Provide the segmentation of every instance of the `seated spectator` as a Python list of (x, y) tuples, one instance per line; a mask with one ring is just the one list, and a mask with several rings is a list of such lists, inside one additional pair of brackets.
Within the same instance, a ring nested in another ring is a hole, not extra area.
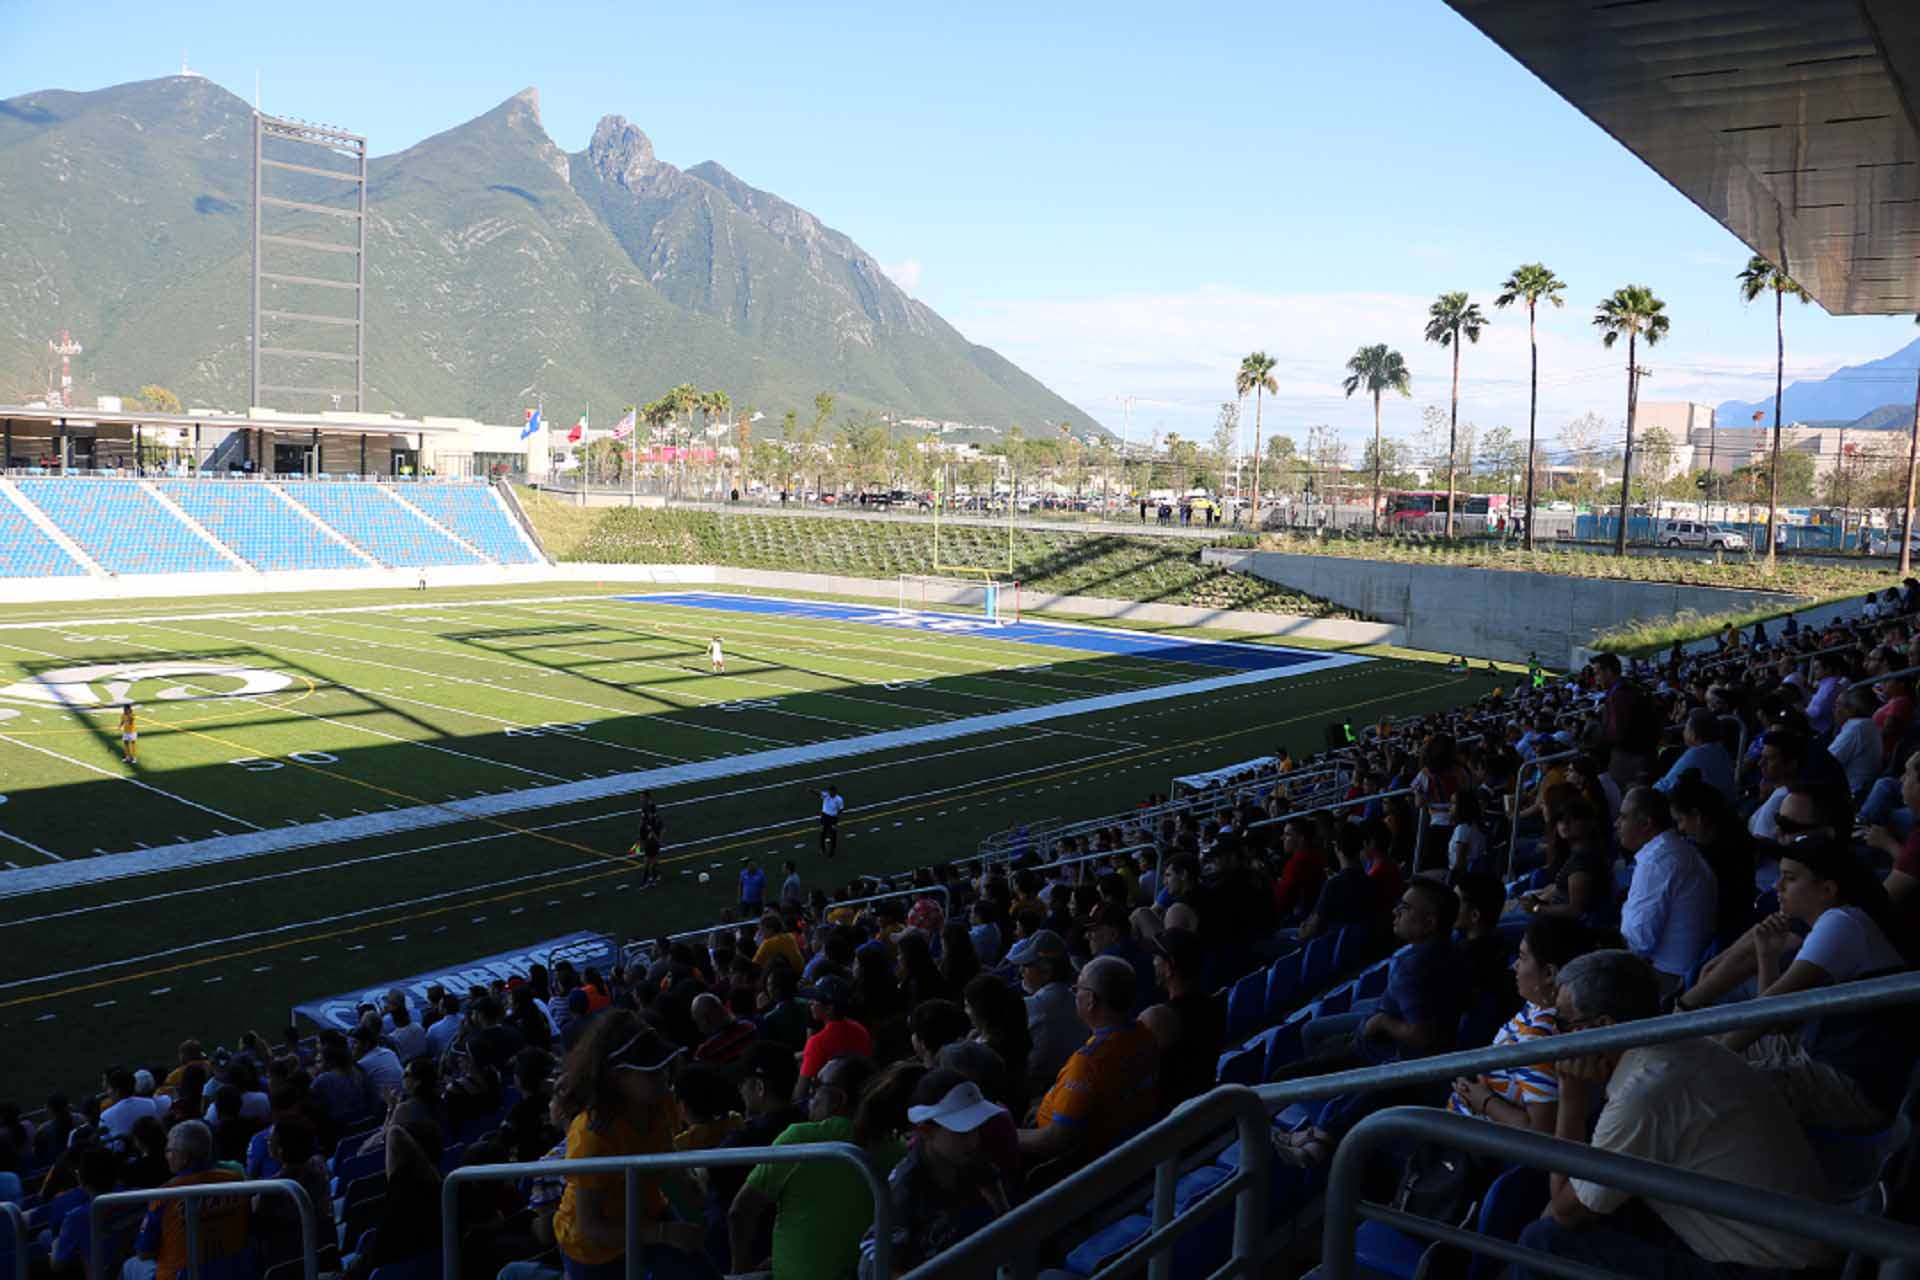
[[(798, 1069), (793, 1054), (777, 1044), (763, 1040), (750, 1047), (742, 1063), (741, 1098), (744, 1105), (744, 1123), (716, 1145), (717, 1149), (770, 1146), (790, 1127), (808, 1119), (792, 1102)], [(706, 1170), (705, 1206), (706, 1248), (708, 1259), (724, 1269), (730, 1262), (727, 1215), (750, 1171), (737, 1165), (714, 1165)], [(762, 1228), (746, 1255), (757, 1259), (771, 1257), (771, 1230)]]
[[(874, 1209), (868, 1185), (857, 1171), (843, 1164), (759, 1164), (750, 1172), (728, 1211), (731, 1269), (735, 1275), (770, 1269), (784, 1280), (840, 1280), (857, 1266), (860, 1239), (873, 1224)], [(774, 1140), (774, 1146), (847, 1141), (865, 1148), (872, 1136), (857, 1114), (877, 1075), (873, 1063), (863, 1056), (843, 1055), (822, 1063), (808, 1102), (808, 1121), (792, 1125)], [(756, 1255), (753, 1245), (768, 1211), (774, 1214), (770, 1255)], [(883, 1142), (872, 1153), (876, 1164), (890, 1164), (902, 1154), (897, 1143)]]
[[(1576, 1144), (1590, 1142), (1597, 1149), (1645, 1159), (1673, 1169), (1715, 1177), (1780, 1194), (1818, 1199), (1825, 1194), (1817, 1159), (1781, 1095), (1736, 1055), (1710, 1040), (1694, 1039), (1637, 1047), (1618, 1054), (1560, 1059), (1556, 1136)], [(1629, 1275), (1706, 1278), (1741, 1273), (1748, 1268), (1802, 1268), (1830, 1262), (1832, 1252), (1818, 1243), (1755, 1224), (1720, 1218), (1554, 1172), (1549, 1210), (1521, 1233), (1522, 1246)], [(1561, 969), (1558, 990), (1559, 1026), (1569, 1032), (1641, 1020), (1658, 1014), (1661, 981), (1657, 970), (1640, 958), (1621, 951), (1598, 951), (1576, 958)]]
[(1051, 1087), (1065, 1061), (1085, 1042), (1087, 1028), (1080, 1018), (1073, 983), (1075, 974), (1064, 940), (1054, 930), (1042, 929), (1021, 940), (1008, 952), (1008, 961), (1016, 967), (1025, 993), (1029, 1033), (1032, 1045), (1027, 1068), (1028, 1096), (1038, 1096)]
[(973, 1029), (967, 1012), (953, 1000), (935, 999), (920, 1003), (909, 1016), (910, 1040), (914, 1057), (929, 1069), (933, 1068), (938, 1054), (946, 1045), (967, 1038)]
[(739, 1089), (715, 1066), (696, 1062), (683, 1067), (673, 1082), (672, 1091), (680, 1109), (680, 1126), (674, 1137), (674, 1150), (702, 1150), (716, 1146), (744, 1126), (745, 1120), (738, 1110), (741, 1100)]
[(1225, 1046), (1225, 1010), (1204, 985), (1205, 953), (1199, 938), (1183, 929), (1163, 930), (1155, 940), (1155, 975), (1158, 988), (1167, 993), (1167, 1000), (1146, 1010), (1139, 1019), (1153, 1035), (1160, 1048), (1160, 1107), (1170, 1109), (1213, 1088), (1216, 1063)]
[(692, 1054), (693, 1062), (723, 1068), (736, 1067), (758, 1041), (759, 1030), (751, 1020), (735, 1017), (719, 997), (709, 992), (704, 992), (694, 998), (690, 1008), (690, 1017), (701, 1039)]
[(762, 1003), (754, 1016), (760, 1036), (798, 1052), (802, 1049), (810, 1032), (811, 1017), (808, 1005), (798, 998), (800, 982), (798, 973), (783, 966), (776, 966), (765, 971), (762, 980)]
[(81, 1152), (78, 1163), (79, 1185), (49, 1203), (45, 1218), (47, 1254), (50, 1269), (57, 1273), (72, 1271), (86, 1274), (91, 1266), (91, 1202), (98, 1196), (113, 1192), (117, 1185), (117, 1167), (111, 1152), (103, 1147), (93, 1146)]
[[(983, 1097), (979, 1087), (956, 1071), (941, 1068), (927, 1074), (917, 1083), (906, 1115), (914, 1127), (914, 1140), (905, 1157), (895, 1164), (887, 1180), (891, 1207), (891, 1265), (895, 1276), (928, 1260), (1009, 1210), (1009, 1197), (996, 1164), (986, 1155), (981, 1136), (987, 1125), (1006, 1111)], [(874, 1239), (871, 1229), (861, 1243), (860, 1280), (892, 1280), (878, 1274)]]
[(982, 965), (990, 968), (998, 965), (1004, 953), (1003, 931), (998, 921), (1000, 915), (991, 899), (983, 896), (972, 906), (970, 936), (976, 956)]
[(1088, 956), (1109, 956), (1123, 960), (1134, 970), (1136, 999), (1140, 1005), (1133, 1012), (1138, 1013), (1153, 997), (1155, 988), (1152, 952), (1134, 938), (1129, 914), (1123, 906), (1111, 900), (1098, 903), (1082, 924)]
[(130, 1134), (136, 1121), (144, 1117), (164, 1118), (165, 1111), (153, 1098), (138, 1094), (134, 1070), (116, 1065), (102, 1074), (101, 1083), (105, 1095), (101, 1101), (100, 1130), (109, 1141), (123, 1140)]
[(1394, 855), (1392, 829), (1386, 821), (1375, 818), (1361, 825), (1362, 851), (1366, 872), (1375, 889), (1378, 911), (1390, 915), (1400, 900), (1405, 884), (1401, 863)]
[(1648, 960), (1660, 976), (1663, 993), (1676, 990), (1715, 934), (1718, 906), (1718, 887), (1714, 874), (1696, 848), (1674, 829), (1667, 796), (1649, 787), (1636, 787), (1625, 796), (1616, 829), (1621, 845), (1634, 860), (1633, 879), (1621, 912), (1620, 927), (1630, 950)]
[(965, 923), (951, 919), (943, 928), (938, 966), (947, 987), (953, 998), (957, 999), (966, 986), (982, 969), (982, 962), (974, 949), (971, 931)]
[[(1698, 982), (1675, 1001), (1677, 1011), (1713, 1005), (1750, 981), (1761, 998), (1779, 996), (1903, 968), (1907, 960), (1889, 936), (1893, 922), (1884, 891), (1845, 844), (1827, 838), (1809, 837), (1783, 848), (1776, 889), (1780, 910), (1755, 925), (1705, 967)], [(1821, 1060), (1817, 1045), (1804, 1044), (1801, 1033), (1754, 1030), (1726, 1033), (1720, 1040), (1775, 1080), (1804, 1124), (1826, 1128), (1871, 1129), (1884, 1125), (1889, 1118), (1884, 1106), (1866, 1097), (1852, 1072), (1873, 1076), (1871, 1063)], [(1883, 1056), (1899, 1053), (1898, 1039), (1889, 1033), (1875, 1051)], [(1796, 924), (1809, 927), (1804, 939), (1794, 932)], [(1907, 1064), (1896, 1064), (1896, 1074), (1905, 1079)]]
[(1360, 928), (1372, 938), (1382, 932), (1387, 912), (1382, 909), (1376, 882), (1369, 874), (1368, 850), (1385, 847), (1386, 837), (1368, 830), (1369, 824), (1344, 823), (1337, 830), (1335, 845), (1338, 868), (1324, 883), (1310, 913), (1299, 929), (1300, 939), (1336, 934), (1347, 927)]
[(802, 1104), (822, 1068), (833, 1059), (847, 1056), (869, 1058), (873, 1051), (873, 1038), (864, 1025), (851, 1017), (852, 989), (844, 978), (830, 975), (818, 980), (815, 985), (796, 992), (799, 998), (808, 1002), (810, 1015), (816, 1028), (806, 1041), (801, 1060), (799, 1081), (796, 1087), (795, 1101)]
[[(595, 1026), (568, 1057), (555, 1103), (569, 1116), (565, 1155), (570, 1159), (663, 1153), (673, 1149), (672, 1105), (665, 1069), (682, 1053), (627, 1010), (609, 1009), (595, 1018)], [(611, 1275), (593, 1270), (622, 1262), (625, 1258), (627, 1199), (623, 1174), (570, 1174), (551, 1227), (571, 1276)], [(659, 1178), (641, 1178), (641, 1209), (646, 1219), (639, 1229), (647, 1267), (662, 1280), (705, 1275), (711, 1272), (700, 1251), (706, 1235), (703, 1226), (673, 1220)]]
[(349, 1036), (356, 1064), (365, 1075), (375, 1096), (383, 1099), (402, 1090), (404, 1068), (397, 1054), (391, 1049), (379, 1044), (379, 1032), (364, 1024), (355, 1028)]
[(1696, 708), (1687, 715), (1683, 731), (1684, 750), (1664, 776), (1652, 785), (1661, 792), (1671, 792), (1689, 770), (1694, 771), (1702, 781), (1715, 788), (1731, 803), (1738, 799), (1733, 761), (1722, 741), (1722, 728), (1718, 717), (1705, 708)]
[(1887, 761), (1879, 729), (1871, 720), (1877, 704), (1871, 694), (1862, 688), (1843, 693), (1838, 702), (1843, 721), (1829, 746), (1830, 753), (1846, 774), (1848, 785), (1854, 797), (1863, 798)]
[[(135, 1243), (135, 1254), (122, 1268), (122, 1280), (179, 1280), (188, 1270), (187, 1237), (184, 1201), (153, 1201), (141, 1223)], [(213, 1131), (202, 1121), (186, 1121), (176, 1126), (166, 1137), (166, 1160), (172, 1176), (163, 1185), (173, 1187), (242, 1181), (240, 1171), (213, 1166)], [(196, 1232), (204, 1261), (230, 1258), (246, 1251), (250, 1225), (249, 1201), (244, 1197), (210, 1199), (200, 1202)]]
[(752, 959), (763, 971), (776, 961), (787, 964), (797, 975), (805, 966), (806, 962), (795, 937), (786, 927), (778, 912), (766, 911), (760, 915), (756, 938), (757, 946)]
[[(1884, 701), (1871, 717), (1881, 732), (1883, 758), (1894, 758), (1901, 743), (1914, 723), (1915, 705), (1911, 680), (1903, 675), (1887, 675), (1872, 687)], [(1903, 657), (1888, 651), (1886, 671), (1894, 671), (1905, 665)]]
[(1027, 1082), (1033, 1046), (1026, 1001), (1018, 991), (994, 975), (982, 974), (969, 983), (964, 993), (964, 1007), (972, 1027), (971, 1039), (987, 1046), (996, 1054), (1006, 1073), (1003, 1104), (1024, 1117), (1028, 1095)]
[(404, 991), (395, 988), (387, 992), (384, 1002), (385, 1031), (401, 1061), (405, 1063), (423, 1055), (427, 1052), (426, 1030), (415, 1023)]
[[(267, 1154), (276, 1167), (275, 1177), (295, 1181), (306, 1193), (316, 1216), (316, 1237), (322, 1244), (335, 1239), (334, 1206), (327, 1163), (319, 1153), (314, 1128), (305, 1118), (293, 1114), (279, 1119), (268, 1131)], [(263, 1193), (254, 1195), (252, 1206), (254, 1234), (266, 1265), (299, 1257), (302, 1245), (298, 1211), (288, 1196)]]
[(1486, 1017), (1489, 1027), (1503, 1020), (1521, 1007), (1522, 999), (1516, 989), (1508, 944), (1497, 930), (1505, 901), (1505, 886), (1492, 874), (1469, 872), (1455, 875), (1455, 892), (1458, 902), (1455, 925), (1460, 936), (1458, 946), (1468, 972), (1474, 997), (1469, 1010)]
[(1153, 1118), (1158, 1101), (1158, 1041), (1131, 1013), (1135, 996), (1133, 968), (1115, 957), (1100, 957), (1088, 962), (1073, 986), (1079, 1019), (1092, 1033), (1069, 1058), (1034, 1112), (1032, 1127), (1020, 1130), (1019, 1143), (1022, 1157), (1036, 1165), (1052, 1164), (1055, 1178), (1104, 1153)]
[(1282, 827), (1281, 840), (1282, 867), (1273, 889), (1274, 912), (1283, 923), (1309, 912), (1317, 901), (1327, 878), (1327, 859), (1322, 847), (1318, 825), (1309, 817), (1289, 818)]
[[(1675, 829), (1698, 849), (1716, 879), (1716, 940), (1730, 941), (1751, 917), (1754, 897), (1756, 842), (1750, 837), (1734, 809), (1718, 791), (1695, 778), (1685, 779), (1669, 793), (1669, 806), (1675, 822)], [(1781, 808), (1791, 822), (1799, 813), (1791, 793)]]
[(1488, 842), (1486, 833), (1482, 826), (1483, 812), (1478, 791), (1470, 788), (1460, 792), (1453, 806), (1455, 822), (1447, 842), (1447, 866), (1454, 872), (1486, 871), (1488, 864)]
[[(1541, 916), (1529, 922), (1512, 972), (1523, 1006), (1502, 1027), (1491, 1043), (1495, 1047), (1551, 1036), (1558, 1031), (1557, 990), (1560, 970), (1574, 958), (1592, 949), (1592, 935), (1579, 921), (1563, 917)], [(1502, 1124), (1552, 1134), (1557, 1111), (1558, 1089), (1554, 1063), (1545, 1062), (1524, 1067), (1506, 1068), (1454, 1080), (1447, 1107), (1457, 1114), (1480, 1116)]]

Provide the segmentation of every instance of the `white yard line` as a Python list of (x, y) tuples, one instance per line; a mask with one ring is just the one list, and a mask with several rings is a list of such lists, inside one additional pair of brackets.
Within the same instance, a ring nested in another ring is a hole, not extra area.
[[(32, 842), (4, 830), (0, 830), (0, 838), (21, 846), (41, 855), (57, 863), (67, 861), (63, 857)], [(15, 864), (8, 863), (9, 868)]]
[(826, 761), (1011, 729), (1118, 708), (1209, 693), (1215, 690), (1266, 683), (1368, 660), (1336, 655), (1287, 667), (1240, 672), (1212, 678), (1114, 693), (876, 733), (487, 796), (173, 845), (165, 848), (96, 857), (49, 867), (0, 872), (0, 898), (152, 871), (219, 862), (323, 844), (368, 838), (562, 805), (572, 805), (624, 794)]
[[(0, 741), (54, 758), (91, 773), (125, 783), (219, 818), (265, 834), (257, 825), (129, 776), (111, 771), (11, 736), (0, 735)], [(65, 866), (80, 866), (85, 862), (61, 862)], [(151, 851), (162, 855), (169, 850), (161, 849)], [(176, 845), (172, 848), (186, 848), (190, 845)], [(28, 868), (23, 873), (35, 870)]]

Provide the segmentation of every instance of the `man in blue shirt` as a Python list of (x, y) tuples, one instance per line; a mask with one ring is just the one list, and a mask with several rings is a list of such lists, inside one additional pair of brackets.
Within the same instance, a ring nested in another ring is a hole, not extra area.
[(1653, 785), (1661, 792), (1671, 792), (1689, 769), (1697, 770), (1702, 781), (1722, 793), (1731, 804), (1738, 801), (1732, 760), (1721, 740), (1720, 722), (1712, 712), (1704, 708), (1697, 708), (1688, 713), (1683, 732), (1686, 748), (1667, 773)]
[(1656, 972), (1664, 996), (1678, 989), (1714, 934), (1719, 907), (1716, 877), (1694, 845), (1674, 830), (1670, 807), (1665, 795), (1648, 787), (1635, 787), (1626, 794), (1615, 825), (1620, 844), (1633, 858), (1633, 877), (1620, 918), (1621, 931), (1630, 951), (1648, 961)]
[(743, 868), (739, 875), (739, 904), (743, 914), (750, 918), (758, 916), (763, 911), (766, 886), (766, 876), (751, 858), (745, 860)]

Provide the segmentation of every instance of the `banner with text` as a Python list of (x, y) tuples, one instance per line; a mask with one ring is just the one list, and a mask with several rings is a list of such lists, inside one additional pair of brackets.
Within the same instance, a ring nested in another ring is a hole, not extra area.
[(322, 1027), (348, 1031), (358, 1022), (358, 1008), (362, 1003), (380, 1007), (388, 991), (397, 988), (405, 992), (410, 1009), (417, 1015), (424, 1006), (427, 989), (436, 983), (463, 996), (473, 987), (486, 986), (497, 980), (525, 978), (533, 964), (543, 964), (550, 970), (562, 960), (571, 961), (576, 968), (597, 967), (604, 973), (618, 962), (616, 942), (604, 934), (583, 931), (538, 943), (511, 952), (494, 955), (403, 978), (394, 979), (343, 994), (318, 998), (295, 1006), (292, 1012), (296, 1023), (302, 1017)]

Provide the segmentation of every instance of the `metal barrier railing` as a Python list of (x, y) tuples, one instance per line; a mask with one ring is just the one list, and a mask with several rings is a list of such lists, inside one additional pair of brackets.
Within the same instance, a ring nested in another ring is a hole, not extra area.
[(199, 1215), (201, 1202), (271, 1194), (288, 1196), (294, 1203), (300, 1222), (303, 1280), (317, 1280), (318, 1246), (315, 1210), (306, 1192), (299, 1184), (285, 1178), (206, 1183), (100, 1194), (88, 1206), (90, 1238), (89, 1274), (97, 1278), (111, 1278), (111, 1234), (107, 1228), (108, 1211), (121, 1206), (142, 1206), (165, 1201), (184, 1201), (185, 1250), (189, 1280), (199, 1280), (202, 1265)]
[[(1288, 821), (1321, 813), (1330, 813), (1365, 805), (1369, 802), (1414, 795), (1413, 789), (1409, 787), (1368, 794), (1310, 808), (1292, 811), (1277, 817), (1265, 819), (1248, 824), (1247, 830), (1282, 824)], [(1416, 812), (1414, 847), (1412, 853), (1412, 866), (1415, 872), (1419, 871), (1428, 823)]]
[[(1208, 1132), (1185, 1107), (1061, 1183), (910, 1273), (910, 1280), (957, 1280), (983, 1273), (992, 1259), (1031, 1257), (1040, 1240), (1056, 1231), (1060, 1222), (1074, 1217), (1073, 1206), (1110, 1199), (1145, 1177), (1149, 1169), (1206, 1139)], [(1630, 1048), (1920, 1002), (1920, 972), (1910, 972), (1556, 1036), (1550, 1057), (1566, 1057), (1617, 1052)], [(1545, 1055), (1538, 1039), (1504, 1046), (1475, 1049), (1263, 1085), (1253, 1090), (1266, 1114), (1296, 1102), (1442, 1082), (1487, 1071), (1538, 1064)], [(1228, 1274), (1249, 1269), (1269, 1252), (1266, 1238), (1249, 1249), (1237, 1229)], [(1196, 1213), (1192, 1210), (1162, 1227), (1159, 1222), (1123, 1259), (1156, 1246)], [(1237, 1086), (1224, 1086), (1203, 1097), (1248, 1092)], [(1213, 1206), (1211, 1198), (1199, 1206), (1200, 1213)], [(1024, 1280), (1031, 1268), (1014, 1273)], [(1263, 1130), (1259, 1146), (1269, 1142)], [(1101, 1277), (1118, 1268), (1102, 1268)]]
[[(722, 1148), (640, 1155), (466, 1166), (452, 1171), (441, 1183), (443, 1280), (461, 1280), (458, 1192), (463, 1184), (486, 1181), (513, 1181), (532, 1176), (623, 1173), (624, 1179), (625, 1233), (624, 1265), (626, 1280), (643, 1280), (649, 1274), (640, 1233), (645, 1215), (641, 1183), (645, 1175), (669, 1171), (768, 1164), (839, 1163), (853, 1165), (866, 1183), (874, 1204), (875, 1275), (892, 1276), (892, 1205), (884, 1171), (877, 1171), (859, 1147), (842, 1141), (774, 1147)], [(307, 1280), (313, 1280), (310, 1262)]]
[(1748, 1222), (1885, 1259), (1900, 1258), (1920, 1263), (1920, 1229), (1832, 1204), (1784, 1195), (1529, 1131), (1458, 1115), (1436, 1108), (1405, 1106), (1387, 1109), (1363, 1119), (1345, 1136), (1333, 1158), (1325, 1200), (1320, 1274), (1328, 1280), (1350, 1280), (1360, 1270), (1353, 1245), (1356, 1217), (1379, 1221), (1409, 1235), (1440, 1241), (1543, 1273), (1579, 1280), (1611, 1280), (1619, 1274), (1556, 1257), (1446, 1223), (1359, 1201), (1360, 1182), (1370, 1153), (1388, 1142), (1428, 1142), (1495, 1159), (1503, 1163), (1548, 1170), (1601, 1183), (1618, 1190), (1734, 1220)]
[[(848, 900), (829, 902), (828, 912), (904, 896), (939, 895), (944, 909), (950, 915), (951, 891), (947, 885), (934, 884), (900, 889)], [(707, 937), (720, 932), (731, 933), (741, 925), (752, 925), (758, 922), (749, 920), (729, 923), (717, 923), (703, 928), (666, 935), (666, 941), (671, 942)], [(655, 939), (644, 941), (637, 945), (650, 953)]]
[[(1150, 1280), (1172, 1280), (1172, 1247), (1205, 1217), (1220, 1210), (1231, 1195), (1235, 1205), (1232, 1260), (1209, 1280), (1224, 1280), (1253, 1271), (1266, 1219), (1272, 1149), (1267, 1116), (1252, 1089), (1225, 1085), (1186, 1103), (1164, 1121), (1133, 1137), (1070, 1178), (1043, 1191), (906, 1274), (905, 1280), (998, 1274), (1012, 1280), (1032, 1280), (1039, 1270), (1039, 1246), (1065, 1222), (1083, 1217), (1089, 1204), (1106, 1202), (1129, 1193), (1138, 1185), (1147, 1165), (1153, 1165), (1152, 1230), (1101, 1270), (1103, 1274), (1137, 1272), (1144, 1258)], [(1174, 1214), (1175, 1192), (1183, 1151), (1231, 1123), (1236, 1129), (1240, 1160), (1232, 1176), (1210, 1190), (1204, 1201), (1183, 1215)]]

